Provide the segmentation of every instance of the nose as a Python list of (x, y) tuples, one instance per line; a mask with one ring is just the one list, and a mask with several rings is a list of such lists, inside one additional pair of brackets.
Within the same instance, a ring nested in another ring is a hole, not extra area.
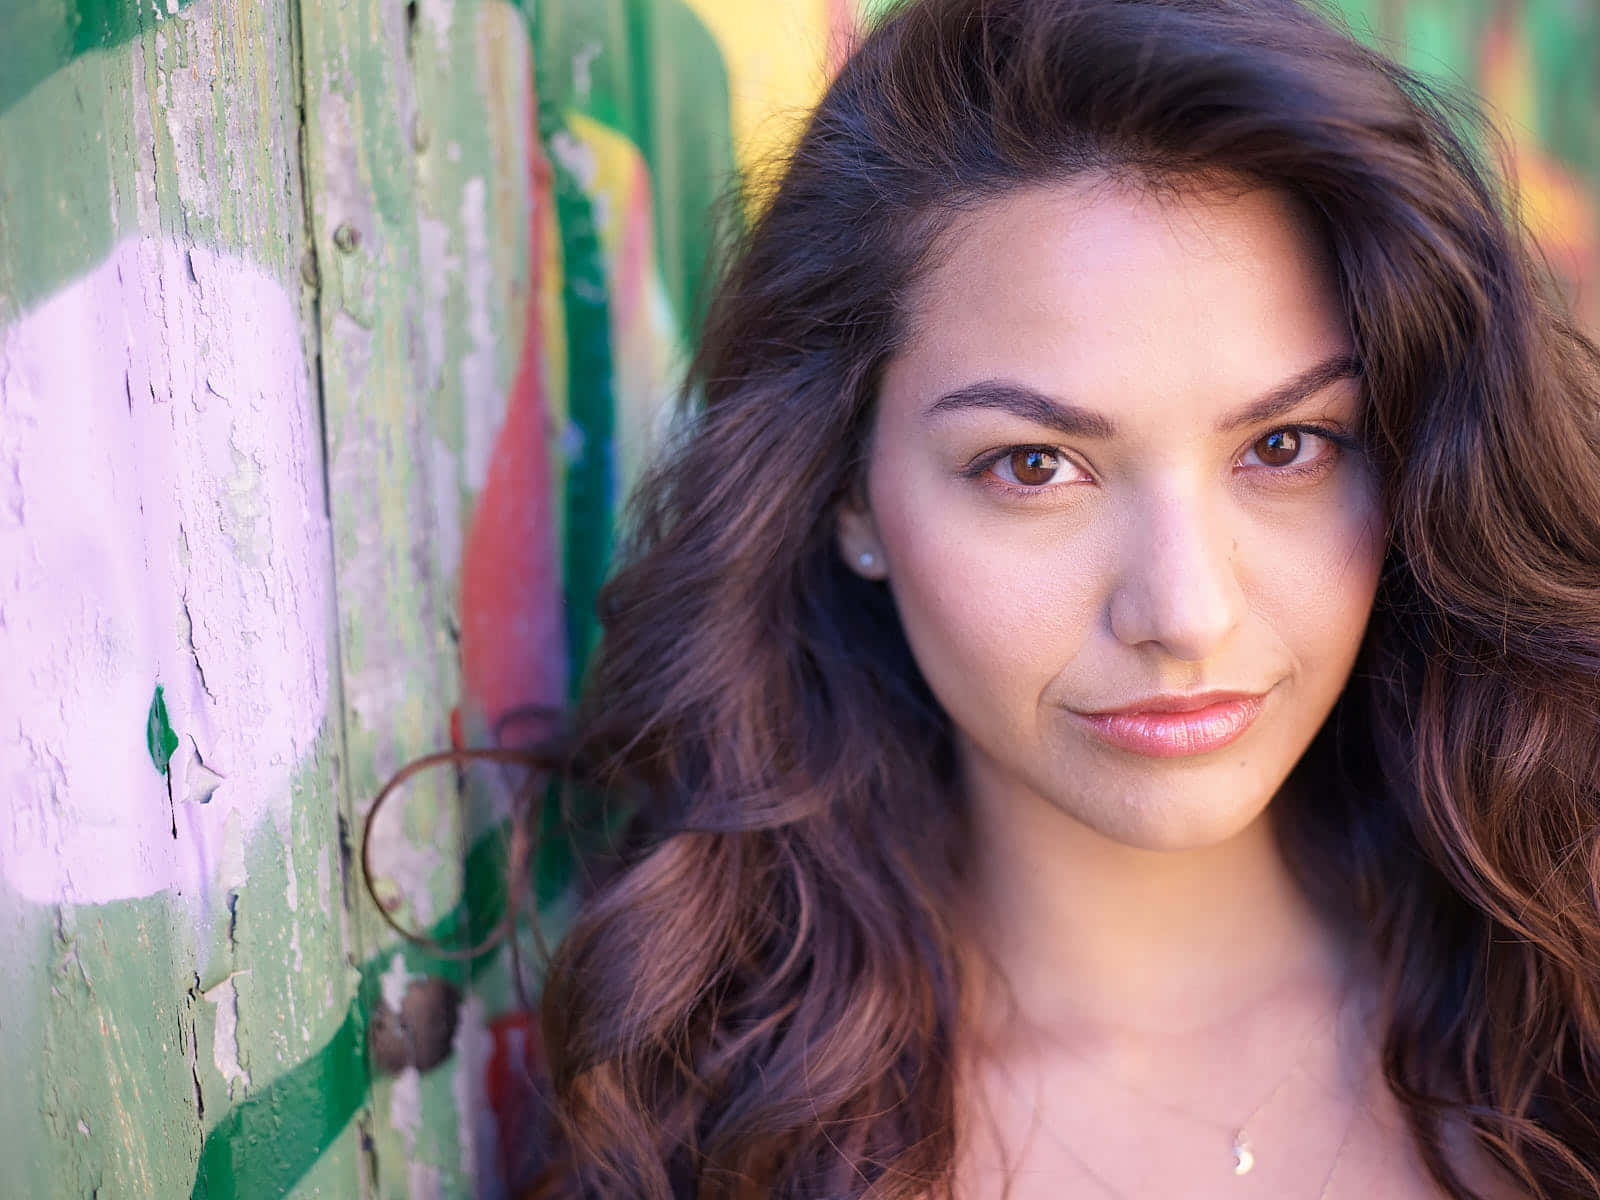
[(1128, 646), (1156, 646), (1177, 659), (1199, 663), (1215, 655), (1241, 621), (1247, 603), (1236, 571), (1234, 534), (1225, 517), (1193, 489), (1175, 489), (1133, 507), (1123, 538), (1121, 563), (1109, 602), (1109, 622), (1113, 636)]

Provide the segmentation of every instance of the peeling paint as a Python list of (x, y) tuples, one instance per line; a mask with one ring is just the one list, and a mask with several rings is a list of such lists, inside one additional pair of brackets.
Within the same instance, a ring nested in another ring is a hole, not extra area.
[(433, 436), (427, 446), (427, 476), (430, 488), (430, 510), (434, 515), (435, 538), (439, 560), (446, 563), (460, 564), (463, 540), (462, 482), (455, 451), (442, 439)]
[(591, 99), (593, 87), (592, 65), (603, 49), (603, 43), (597, 39), (584, 43), (575, 50), (572, 56), (572, 86), (574, 98), (579, 105), (587, 105)]
[(408, 1200), (440, 1200), (443, 1194), (441, 1188), (441, 1173), (438, 1167), (424, 1162), (414, 1161), (409, 1164), (407, 1184), (408, 1188)]
[(228, 812), (223, 824), (223, 832), (217, 866), (216, 883), (221, 889), (232, 891), (242, 888), (248, 881), (249, 873), (245, 858), (243, 825), (240, 813), (236, 809)]
[(326, 845), (319, 850), (316, 875), (317, 879), (317, 891), (319, 910), (322, 914), (331, 916), (333, 911), (332, 907), (331, 884), (330, 851)]
[(403, 954), (395, 953), (392, 958), (390, 965), (380, 978), (381, 996), (386, 1009), (396, 1015), (400, 1014), (407, 987), (412, 977), (408, 971)]
[[(16, 83), (15, 60), (47, 47), (63, 61), (24, 96), (0, 96), (0, 655), (10, 686), (0, 685), (0, 922), (7, 930), (0, 984), (8, 999), (0, 1045), (0, 1124), (19, 1148), (0, 1175), (5, 1196), (183, 1196), (211, 1132), (247, 1134), (208, 1160), (206, 1200), (298, 1194), (349, 1196), (357, 1180), (354, 1133), (342, 1133), (367, 1082), (353, 1035), (313, 1062), (315, 1087), (243, 1124), (263, 1080), (292, 1077), (302, 1030), (314, 1046), (336, 1034), (353, 997), (338, 911), (304, 921), (291, 948), (285, 873), (333, 841), (338, 722), (326, 722), (335, 604), (312, 336), (298, 267), (305, 248), (295, 8), (224, 0), (23, 0), (7, 9), (0, 93)], [(269, 1126), (297, 1144), (276, 1146), (259, 1134)]]
[[(291, 847), (285, 855), (286, 880), (285, 899), (291, 930), (289, 945), (292, 969), (297, 973), (304, 969), (304, 957), (300, 939), (300, 921), (298, 880), (294, 864), (294, 856)], [(305, 1036), (309, 1039), (309, 1031)], [(291, 1007), (293, 1001), (291, 993)]]
[(481, 490), (486, 478), (494, 437), (505, 416), (505, 389), (498, 377), (498, 351), (490, 297), (493, 271), (487, 224), (487, 189), (483, 178), (475, 175), (464, 184), (460, 214), (464, 237), (467, 320), (470, 348), (462, 356), (460, 368), (466, 425), (462, 458), (466, 485), (473, 492)]
[(415, 1067), (406, 1067), (396, 1076), (391, 1085), (388, 1116), (390, 1125), (404, 1140), (408, 1159), (415, 1156), (418, 1134), (422, 1126), (421, 1075)]
[(241, 1064), (238, 1028), (239, 1024), (238, 993), (234, 980), (237, 976), (249, 972), (235, 972), (204, 992), (202, 997), (216, 1006), (216, 1023), (213, 1041), (213, 1064), (226, 1083), (230, 1102), (239, 1100), (250, 1085), (250, 1074)]
[(293, 853), (288, 853), (285, 857), (286, 881), (285, 900), (288, 913), (298, 913), (298, 881), (293, 859)]
[(188, 803), (207, 804), (226, 778), (205, 764), (192, 736), (184, 735), (180, 754), (186, 750), (187, 756), (182, 766), (185, 785), (182, 798)]
[(594, 152), (588, 145), (564, 129), (554, 133), (549, 140), (551, 154), (559, 165), (569, 173), (580, 188), (587, 190), (593, 189), (597, 167)]
[(443, 56), (449, 54), (451, 25), (454, 15), (454, 0), (421, 0), (421, 16), (423, 24), (429, 29), (435, 41), (437, 53)]
[[(319, 732), (326, 700), (328, 580), (314, 421), (294, 309), (278, 285), (247, 264), (167, 241), (139, 238), (122, 244), (109, 260), (0, 334), (0, 393), (10, 430), (0, 471), (20, 478), (30, 499), (24, 524), (0, 532), (0, 599), (6, 618), (8, 665), (31, 687), (0, 690), (0, 727), (21, 730), (21, 745), (0, 743), (0, 777), (12, 799), (10, 820), (0, 825), (0, 869), (9, 885), (36, 902), (102, 902), (175, 888), (198, 900), (210, 894), (228, 816), (237, 813), (248, 829), (266, 814), (287, 822), (288, 778)], [(271, 528), (272, 558), (253, 571), (239, 569), (240, 547), (226, 520), (238, 457), (273, 465), (252, 477), (252, 503)], [(151, 758), (145, 730), (166, 715), (163, 749), (176, 728), (205, 745), (216, 769), (185, 753), (170, 757), (171, 784), (131, 761)], [(59, 354), (86, 330), (127, 356)], [(193, 615), (192, 646), (178, 637), (175, 615), (184, 604)], [(207, 379), (221, 382), (232, 403), (208, 401)], [(150, 701), (151, 676), (164, 680), (160, 704)], [(172, 796), (209, 800), (172, 810)], [(59, 587), (70, 579), (73, 603), (62, 605)], [(52, 696), (49, 706), (27, 704), (28, 694)], [(187, 567), (177, 560), (180, 540), (190, 547)]]
[(497, 1153), (500, 1130), (486, 1090), (489, 1064), (494, 1052), (494, 1040), (488, 1029), (483, 1000), (470, 993), (462, 1003), (452, 1051), (457, 1063), (452, 1082), (460, 1144), (462, 1175), (473, 1182), (475, 1200), (507, 1200), (506, 1185), (498, 1170)]
[[(423, 302), (427, 312), (443, 314), (450, 292), (452, 279), (459, 271), (461, 260), (450, 251), (451, 227), (449, 223), (425, 215), (419, 218), (418, 230)], [(423, 332), (424, 365), (430, 388), (437, 388), (440, 384), (446, 360), (446, 344), (447, 324), (442, 318), (425, 322)]]
[(403, 917), (419, 929), (431, 925), (437, 915), (431, 886), (440, 872), (447, 869), (448, 861), (438, 845), (421, 843), (408, 836), (398, 821), (383, 819), (373, 824), (371, 853), (375, 871), (374, 886), (387, 905), (392, 902), (397, 911), (404, 905)]

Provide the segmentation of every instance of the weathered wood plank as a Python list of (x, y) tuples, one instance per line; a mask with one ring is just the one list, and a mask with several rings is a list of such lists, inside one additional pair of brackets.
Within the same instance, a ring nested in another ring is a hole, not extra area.
[[(299, 79), (290, 9), (232, 1), (102, 3), (25, 0), (8, 10), (6, 64), (0, 83), (0, 556), (1, 766), (11, 819), (0, 832), (0, 985), (9, 997), (0, 1021), (0, 1118), (6, 1194), (188, 1196), (205, 1170), (204, 1195), (349, 1194), (356, 1146), (337, 1087), (287, 1087), (309, 1063), (317, 1081), (353, 1075), (322, 1068), (353, 1001), (355, 975), (346, 968), (334, 786), (337, 722), (328, 723), (333, 642), (332, 576), (307, 290), (302, 278), (304, 202), (298, 167)], [(272, 1138), (286, 1128), (307, 1133), (292, 1151)]]
[[(348, 760), (346, 805), (353, 837), (379, 784), (406, 760), (449, 744), (449, 716), (460, 692), (458, 582), (466, 515), (487, 477), (490, 456), (505, 413), (530, 286), (525, 162), (502, 160), (506, 145), (525, 150), (526, 41), (502, 5), (439, 0), (410, 4), (365, 0), (355, 4), (307, 3), (302, 8), (311, 208), (321, 283), (322, 364)], [(469, 1043), (484, 1036), (482, 1008), (467, 1004), (466, 1066), (377, 1056), (368, 1130), (373, 1148), (367, 1186), (375, 1195), (466, 1195), (481, 1173), (470, 1132), (476, 1103)], [(406, 926), (423, 931), (459, 907), (464, 842), (451, 770), (422, 777), (386, 810), (374, 829), (373, 862), (380, 896)], [(463, 990), (464, 969), (406, 950), (360, 896), (354, 902), (364, 960), (380, 981), (371, 999), (375, 1022), (390, 1023), (408, 991), (417, 1006), (434, 996), (440, 1020), (457, 1016), (428, 976)]]

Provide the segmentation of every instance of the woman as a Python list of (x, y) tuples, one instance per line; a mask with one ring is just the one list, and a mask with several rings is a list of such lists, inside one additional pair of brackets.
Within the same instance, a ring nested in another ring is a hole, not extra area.
[(1450, 109), (1414, 77), (1292, 0), (912, 0), (868, 34), (828, 90), (713, 298), (681, 434), (642, 486), (564, 767), (583, 795), (634, 814), (616, 871), (587, 898), (552, 962), (541, 1004), (555, 1147), (530, 1194), (617, 1197), (1597, 1197), (1600, 1177), (1600, 353), (1569, 324)]

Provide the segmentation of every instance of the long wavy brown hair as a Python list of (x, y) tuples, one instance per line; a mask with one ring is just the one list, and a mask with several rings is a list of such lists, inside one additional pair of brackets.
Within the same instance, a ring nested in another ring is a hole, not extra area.
[(675, 435), (635, 495), (618, 567), (600, 599), (603, 638), (560, 758), (577, 826), (626, 830), (549, 964), (539, 1008), (552, 1114), (536, 1197), (904, 1199), (950, 1194), (957, 1138), (954, 1051), (964, 1000), (955, 894), (961, 885), (964, 814), (948, 722), (918, 674), (886, 589), (846, 570), (834, 545), (835, 513), (859, 479), (881, 371), (906, 334), (906, 300), (958, 214), (1015, 188), (1101, 172), (1158, 182), (1222, 176), (1280, 190), (1302, 201), (1329, 247), (1368, 399), (1364, 435), (1390, 514), (1387, 558), (1367, 640), (1345, 693), (1272, 810), (1284, 850), (1308, 894), (1334, 912), (1355, 909), (1381, 964), (1384, 1072), (1433, 1177), (1454, 1200), (1477, 1198), (1445, 1135), (1463, 1128), (1533, 1196), (1595, 1200), (1600, 1172), (1600, 351), (1575, 328), (1517, 218), (1513, 189), (1482, 150), (1498, 143), (1475, 108), (1358, 43), (1331, 15), (1294, 0), (912, 0), (867, 32), (832, 83), (719, 276)]

